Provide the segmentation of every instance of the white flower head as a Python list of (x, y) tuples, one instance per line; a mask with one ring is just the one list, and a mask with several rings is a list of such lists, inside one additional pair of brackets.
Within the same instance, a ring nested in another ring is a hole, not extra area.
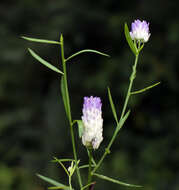
[(95, 97), (92, 96), (88, 97), (84, 97), (84, 101), (83, 108), (82, 112), (83, 112), (82, 120), (84, 127), (84, 128), (82, 136), (82, 143), (87, 147), (93, 147), (93, 149), (97, 149), (103, 139), (102, 135), (103, 127), (103, 123), (101, 107), (102, 107), (101, 99), (99, 97)]
[(149, 28), (149, 23), (148, 23), (145, 21), (141, 21), (138, 19), (134, 21), (131, 25), (131, 30), (130, 35), (132, 39), (132, 40), (143, 41), (141, 42), (146, 42), (148, 41), (151, 34), (150, 35)]

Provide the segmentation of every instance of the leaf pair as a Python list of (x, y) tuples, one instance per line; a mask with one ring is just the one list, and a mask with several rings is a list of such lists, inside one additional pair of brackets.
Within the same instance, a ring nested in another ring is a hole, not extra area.
[[(63, 75), (63, 72), (56, 67), (51, 64), (42, 58), (31, 49), (29, 47), (28, 50), (33, 57), (41, 63), (50, 69), (58, 73)], [(22, 38), (28, 41), (36, 42), (40, 43), (55, 44), (60, 44), (60, 42), (56, 41), (41, 39), (31, 38), (22, 36)]]
[[(56, 67), (49, 63), (45, 60), (42, 58), (31, 49), (29, 47), (28, 50), (33, 57), (41, 63), (50, 69), (54, 71), (63, 75), (63, 72), (61, 71)], [(87, 53), (89, 52), (94, 53), (105, 56), (109, 57), (110, 56), (106, 54), (99, 51), (94, 50), (90, 49), (86, 49), (82, 50), (68, 57), (65, 61), (68, 61), (74, 57), (78, 55), (83, 53)], [(22, 36), (22, 38), (28, 41), (36, 42), (40, 43), (55, 44), (61, 44), (60, 42), (56, 41), (41, 39), (33, 38)]]

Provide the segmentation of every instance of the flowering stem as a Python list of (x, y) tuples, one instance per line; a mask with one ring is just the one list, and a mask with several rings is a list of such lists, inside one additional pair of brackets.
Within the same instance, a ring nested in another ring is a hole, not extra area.
[(64, 50), (63, 37), (61, 34), (60, 38), (61, 50), (61, 55), (63, 70), (64, 76), (63, 74), (64, 80), (64, 85), (66, 97), (66, 102), (68, 111), (67, 115), (68, 114), (69, 123), (70, 125), (70, 129), (72, 144), (74, 158), (77, 165), (76, 168), (78, 180), (80, 187), (81, 189), (82, 187), (82, 182), (80, 173), (79, 168), (77, 162), (77, 155), (75, 143), (74, 133), (73, 129), (73, 125), (70, 106), (70, 101), (68, 89), (67, 76), (66, 65), (66, 61), (64, 55)]
[(92, 183), (91, 182), (92, 177), (91, 173), (92, 163), (92, 148), (87, 149), (89, 150), (89, 162), (88, 175), (88, 184)]
[(131, 75), (130, 78), (130, 83), (128, 89), (126, 98), (124, 104), (122, 112), (120, 119), (121, 120), (124, 116), (127, 106), (129, 99), (131, 95), (131, 91), (134, 80), (136, 76), (136, 70), (138, 59), (139, 54), (136, 54), (135, 62), (133, 66), (133, 70)]
[[(137, 52), (135, 59), (135, 63), (134, 63), (132, 72), (130, 77), (130, 81), (126, 97), (122, 111), (121, 115), (120, 120), (117, 125), (117, 126), (120, 125), (121, 122), (125, 114), (126, 110), (129, 100), (130, 96), (131, 96), (131, 92), (133, 83), (136, 76), (136, 70), (138, 59), (139, 54)], [(105, 151), (95, 168), (93, 169), (92, 173), (94, 173), (99, 167), (103, 161), (106, 156), (106, 155), (110, 153), (110, 149), (118, 133), (118, 127), (116, 127), (116, 129), (107, 147)]]

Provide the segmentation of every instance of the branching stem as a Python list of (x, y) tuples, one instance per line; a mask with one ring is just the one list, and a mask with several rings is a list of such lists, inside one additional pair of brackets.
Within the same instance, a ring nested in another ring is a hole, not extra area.
[(125, 114), (126, 110), (129, 100), (130, 96), (131, 96), (131, 92), (133, 83), (136, 76), (136, 70), (138, 59), (139, 54), (136, 54), (135, 61), (134, 66), (133, 64), (132, 72), (130, 77), (130, 81), (126, 97), (122, 111), (119, 123), (118, 123), (115, 131), (106, 149), (105, 150), (105, 151), (101, 158), (94, 169), (93, 169), (92, 173), (94, 173), (100, 166), (106, 156), (106, 155), (110, 153), (110, 149), (118, 133), (118, 125), (120, 125), (123, 118)]
[(66, 98), (67, 102), (66, 100), (68, 112), (68, 116), (70, 128), (71, 137), (73, 152), (74, 158), (77, 165), (76, 168), (78, 180), (80, 187), (81, 190), (82, 186), (82, 182), (80, 173), (79, 168), (77, 162), (77, 154), (76, 150), (74, 134), (73, 128), (72, 115), (71, 117), (70, 101), (68, 87), (67, 79), (66, 62), (64, 55), (64, 48), (63, 37), (62, 34), (60, 38), (61, 52), (61, 56), (63, 69), (64, 75), (63, 74), (64, 79), (64, 83)]

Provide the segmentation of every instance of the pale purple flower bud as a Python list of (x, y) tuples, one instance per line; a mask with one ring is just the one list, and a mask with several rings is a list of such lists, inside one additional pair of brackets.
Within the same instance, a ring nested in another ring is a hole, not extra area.
[(143, 42), (147, 42), (150, 36), (149, 29), (149, 23), (148, 23), (145, 21), (141, 21), (138, 19), (134, 21), (131, 25), (131, 30), (130, 35), (133, 41), (134, 40), (141, 40)]
[(95, 97), (92, 96), (88, 97), (84, 97), (84, 101), (83, 108), (82, 112), (83, 112), (82, 120), (84, 127), (83, 133), (82, 136), (82, 143), (87, 147), (93, 147), (93, 149), (97, 149), (103, 139), (102, 135), (103, 127), (103, 123), (101, 107), (102, 107), (101, 99), (99, 97)]

